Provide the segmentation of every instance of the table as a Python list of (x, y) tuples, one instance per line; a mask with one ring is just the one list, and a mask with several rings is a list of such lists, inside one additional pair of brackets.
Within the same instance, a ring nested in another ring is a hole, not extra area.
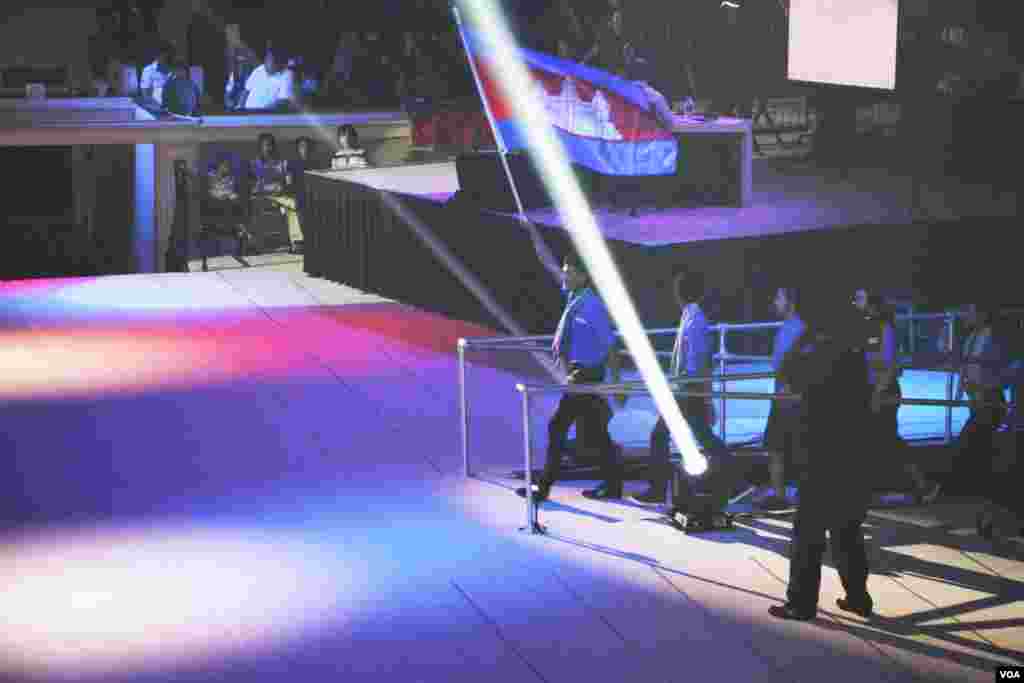
[(673, 133), (680, 143), (680, 153), (679, 176), (684, 183), (698, 183), (707, 177), (700, 168), (686, 163), (686, 148), (688, 143), (713, 137), (728, 141), (729, 158), (721, 160), (724, 168), (728, 170), (738, 190), (736, 204), (742, 207), (750, 206), (752, 202), (752, 165), (753, 143), (752, 120), (724, 117), (713, 120), (705, 121), (698, 117), (689, 117), (676, 115), (674, 119)]

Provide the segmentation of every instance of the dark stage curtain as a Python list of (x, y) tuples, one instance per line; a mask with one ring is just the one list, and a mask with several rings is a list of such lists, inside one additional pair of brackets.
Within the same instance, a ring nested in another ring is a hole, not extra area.
[[(449, 316), (501, 329), (500, 325), (404, 222), (382, 201), (376, 191), (351, 182), (307, 176), (308, 211), (305, 232), (305, 272)], [(433, 230), (435, 234), (489, 290), (505, 310), (533, 333), (551, 332), (557, 324), (562, 304), (559, 289), (538, 261), (529, 237), (512, 217), (483, 213), (471, 207), (462, 208), (412, 196), (397, 196), (405, 208)], [(553, 252), (563, 254), (567, 245), (563, 234), (547, 234)]]

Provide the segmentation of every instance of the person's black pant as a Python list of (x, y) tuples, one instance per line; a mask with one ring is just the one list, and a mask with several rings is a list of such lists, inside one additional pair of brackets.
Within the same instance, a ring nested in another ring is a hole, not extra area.
[(618, 451), (608, 432), (608, 425), (612, 416), (611, 408), (604, 396), (589, 394), (564, 394), (554, 415), (549, 422), (547, 459), (541, 485), (548, 488), (559, 479), (561, 471), (562, 450), (570, 427), (575, 423), (577, 435), (577, 448), (595, 449), (599, 453), (601, 478), (612, 488), (622, 488), (622, 465), (618, 457)]
[[(802, 613), (816, 613), (821, 580), (821, 570), (828, 532), (832, 556), (848, 599), (858, 604), (868, 600), (867, 585), (868, 565), (861, 527), (866, 515), (866, 507), (862, 505), (851, 506), (845, 511), (828, 509), (828, 499), (818, 502), (805, 484), (801, 486), (801, 501), (796, 511), (790, 558), (790, 574), (786, 600), (793, 609)], [(804, 502), (806, 493), (812, 494), (810, 501)]]
[[(1005, 406), (1001, 405), (972, 408), (969, 418), (960, 432), (954, 456), (950, 486), (945, 487), (951, 493), (965, 495), (987, 495), (991, 482), (993, 462), (995, 454), (995, 433), (1005, 416)], [(994, 402), (998, 401), (1001, 397), (994, 393), (982, 399)]]
[[(678, 397), (677, 401), (681, 411), (702, 451), (709, 460), (709, 477), (714, 476), (717, 482), (719, 472), (727, 469), (731, 456), (725, 445), (714, 433), (708, 422), (708, 407), (705, 399), (701, 397)], [(660, 416), (650, 436), (650, 486), (658, 491), (664, 491), (671, 476), (671, 468), (669, 444), (670, 436), (665, 419)], [(727, 499), (730, 492), (726, 484), (724, 494)]]

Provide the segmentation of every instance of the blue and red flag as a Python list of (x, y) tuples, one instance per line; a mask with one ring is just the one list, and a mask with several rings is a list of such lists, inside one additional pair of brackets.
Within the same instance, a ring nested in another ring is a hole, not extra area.
[[(559, 137), (573, 162), (605, 175), (632, 176), (674, 174), (676, 169), (678, 145), (670, 129), (659, 120), (651, 95), (642, 84), (624, 79), (601, 70), (524, 48), (517, 48), (536, 85), (535, 94), (541, 98)], [(498, 130), (510, 152), (527, 148), (526, 139), (510, 105), (500, 91), (493, 63), (482, 42), (466, 32), (466, 48), (476, 67), (482, 89)]]

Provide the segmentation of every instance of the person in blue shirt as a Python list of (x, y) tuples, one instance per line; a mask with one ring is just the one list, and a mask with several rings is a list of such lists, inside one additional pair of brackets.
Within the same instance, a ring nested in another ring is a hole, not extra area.
[[(613, 326), (606, 307), (592, 287), (588, 273), (579, 258), (572, 254), (565, 260), (563, 268), (564, 284), (569, 296), (555, 335), (552, 351), (558, 361), (566, 367), (568, 384), (600, 383), (605, 380), (606, 370), (615, 340)], [(559, 479), (562, 456), (561, 449), (571, 425), (577, 424), (578, 442), (586, 447), (597, 449), (601, 457), (601, 475), (604, 481), (595, 489), (584, 491), (582, 495), (594, 499), (621, 498), (623, 488), (620, 449), (612, 440), (608, 430), (612, 412), (607, 400), (602, 395), (567, 393), (562, 396), (554, 416), (549, 421), (547, 458), (543, 474), (533, 493), (534, 499), (539, 502), (547, 499), (552, 485)], [(516, 493), (525, 498), (526, 488), (519, 488)]]
[[(760, 502), (760, 507), (769, 510), (781, 510), (791, 507), (785, 498), (786, 484), (786, 469), (795, 464), (797, 458), (802, 458), (804, 454), (801, 439), (803, 428), (803, 417), (800, 401), (777, 400), (772, 402), (763, 442), (769, 457), (769, 466), (771, 485), (773, 489), (772, 495)], [(778, 373), (787, 354), (793, 350), (796, 342), (807, 329), (798, 312), (800, 299), (798, 290), (790, 286), (777, 289), (773, 304), (783, 323), (775, 335), (772, 354), (772, 371)], [(790, 393), (790, 388), (784, 380), (776, 376), (774, 393)]]
[[(681, 311), (681, 317), (673, 349), (670, 367), (670, 379), (681, 376), (707, 376), (711, 374), (712, 352), (707, 321), (702, 305), (705, 295), (704, 282), (700, 272), (678, 272), (673, 283), (675, 296)], [(664, 504), (671, 471), (669, 447), (669, 433), (664, 417), (659, 417), (650, 437), (650, 478), (648, 490), (631, 498), (643, 504)], [(714, 433), (709, 423), (709, 404), (707, 398), (678, 396), (677, 402), (695, 438), (712, 463), (711, 469), (722, 468), (729, 455), (724, 444)], [(687, 384), (686, 387), (696, 391), (711, 391), (710, 382), (696, 384)], [(719, 501), (720, 507), (724, 507), (724, 501)]]
[(898, 431), (898, 413), (902, 396), (899, 381), (900, 371), (897, 361), (897, 349), (894, 313), (880, 295), (862, 288), (856, 291), (853, 304), (865, 318), (874, 332), (870, 337), (866, 358), (868, 365), (868, 380), (873, 389), (871, 408), (880, 449), (896, 458), (913, 481), (916, 501), (920, 503), (932, 503), (942, 490), (939, 484), (928, 480), (917, 463), (907, 461), (907, 451)]

